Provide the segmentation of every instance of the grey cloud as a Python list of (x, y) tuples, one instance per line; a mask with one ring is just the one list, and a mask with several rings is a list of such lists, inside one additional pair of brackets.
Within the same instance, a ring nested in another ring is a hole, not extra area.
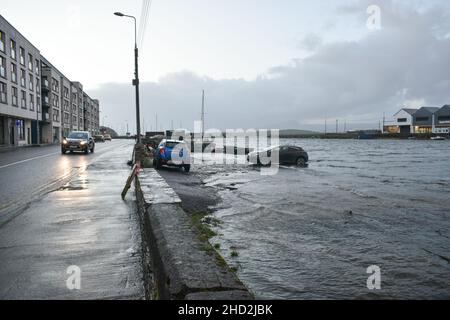
[[(369, 4), (378, 3), (382, 10), (382, 29), (370, 33), (359, 41), (344, 41), (316, 46), (316, 50), (306, 59), (293, 61), (290, 65), (276, 66), (260, 77), (252, 81), (237, 79), (216, 80), (187, 71), (168, 75), (156, 83), (142, 83), (143, 115), (147, 120), (149, 130), (156, 111), (165, 127), (169, 127), (172, 119), (178, 128), (181, 120), (184, 126), (191, 128), (194, 120), (200, 120), (201, 90), (205, 89), (207, 93), (207, 112), (208, 126), (218, 128), (253, 127), (306, 128), (308, 123), (326, 119), (350, 119), (381, 118), (382, 112), (393, 113), (407, 101), (424, 101), (428, 104), (439, 106), (450, 102), (450, 75), (447, 70), (450, 60), (450, 38), (446, 35), (450, 23), (448, 7), (435, 7), (425, 10), (419, 10), (408, 3), (387, 1), (360, 1), (355, 6), (342, 9), (343, 14), (360, 15), (361, 27), (365, 29), (366, 9)], [(94, 94), (101, 99), (104, 110), (113, 124), (128, 119), (132, 124), (134, 117), (134, 91), (130, 85), (109, 83), (101, 86)]]

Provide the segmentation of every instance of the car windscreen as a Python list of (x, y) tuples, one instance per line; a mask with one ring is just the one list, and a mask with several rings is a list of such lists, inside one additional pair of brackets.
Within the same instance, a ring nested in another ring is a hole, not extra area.
[(88, 139), (88, 134), (86, 133), (72, 133), (67, 137), (70, 139), (80, 139), (78, 140), (84, 139)]

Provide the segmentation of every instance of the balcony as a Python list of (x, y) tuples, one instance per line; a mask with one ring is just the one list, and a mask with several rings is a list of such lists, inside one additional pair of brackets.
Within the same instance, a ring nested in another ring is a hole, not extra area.
[(42, 84), (41, 88), (43, 92), (49, 92), (50, 90), (49, 81), (45, 79), (42, 82)]
[(47, 123), (51, 123), (50, 114), (48, 113), (44, 113), (42, 116), (42, 122)]
[(49, 108), (50, 106), (50, 102), (48, 97), (43, 97), (42, 100), (42, 107), (45, 108)]

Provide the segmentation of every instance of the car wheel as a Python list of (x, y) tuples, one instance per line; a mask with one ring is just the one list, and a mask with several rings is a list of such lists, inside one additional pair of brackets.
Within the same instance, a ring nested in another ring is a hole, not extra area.
[(61, 149), (61, 153), (64, 155), (65, 155), (67, 151), (65, 149)]
[(304, 158), (303, 157), (299, 157), (296, 162), (296, 165), (299, 167), (304, 167), (306, 166), (306, 162)]
[(191, 168), (191, 165), (184, 165), (185, 172), (189, 173)]

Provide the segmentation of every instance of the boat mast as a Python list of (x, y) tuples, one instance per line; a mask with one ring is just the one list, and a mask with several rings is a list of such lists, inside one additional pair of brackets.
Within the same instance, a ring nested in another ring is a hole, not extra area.
[(205, 92), (203, 89), (202, 94), (202, 113), (201, 117), (202, 125), (202, 132), (201, 136), (202, 138), (202, 142), (203, 144), (205, 129)]

